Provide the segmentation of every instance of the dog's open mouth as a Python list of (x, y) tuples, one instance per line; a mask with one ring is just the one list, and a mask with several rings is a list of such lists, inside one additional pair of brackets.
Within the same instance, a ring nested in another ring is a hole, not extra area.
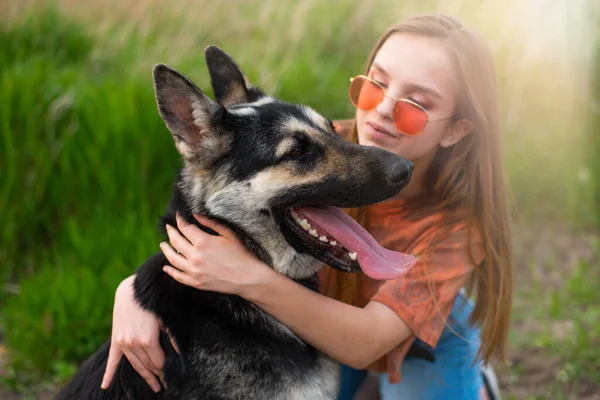
[(415, 257), (404, 253), (388, 250), (379, 245), (373, 237), (353, 219), (338, 207), (323, 207), (301, 206), (287, 209), (284, 214), (285, 225), (307, 246), (307, 251), (317, 258), (331, 266), (347, 272), (354, 272), (360, 269), (371, 278), (380, 280), (396, 278), (405, 274), (416, 262)]

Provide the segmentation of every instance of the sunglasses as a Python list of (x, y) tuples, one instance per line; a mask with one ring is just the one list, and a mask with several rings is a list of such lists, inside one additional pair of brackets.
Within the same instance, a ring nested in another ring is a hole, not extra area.
[(407, 99), (401, 99), (397, 100), (386, 94), (385, 89), (377, 82), (363, 75), (359, 75), (350, 79), (349, 95), (353, 105), (359, 109), (367, 111), (374, 109), (387, 97), (391, 98), (395, 103), (393, 114), (393, 118), (396, 126), (399, 130), (407, 135), (416, 135), (422, 132), (425, 128), (427, 123), (445, 120), (453, 119), (453, 117), (431, 120), (427, 111), (419, 104)]

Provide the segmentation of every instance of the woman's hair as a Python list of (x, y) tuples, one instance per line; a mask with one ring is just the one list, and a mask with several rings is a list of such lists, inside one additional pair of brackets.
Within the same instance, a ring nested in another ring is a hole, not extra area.
[[(467, 212), (470, 231), (479, 230), (482, 239), (485, 261), (476, 267), (466, 287), (467, 293), (475, 297), (476, 303), (471, 319), (482, 326), (482, 343), (479, 353), (486, 361), (497, 351), (503, 359), (508, 335), (512, 301), (512, 273), (513, 265), (508, 204), (506, 198), (505, 178), (500, 144), (499, 121), (495, 74), (491, 52), (476, 33), (466, 28), (455, 17), (433, 14), (414, 17), (391, 27), (380, 37), (368, 59), (365, 72), (367, 74), (378, 51), (390, 36), (397, 33), (403, 33), (439, 39), (456, 64), (459, 91), (455, 113), (455, 120), (468, 119), (472, 127), (471, 133), (449, 148), (438, 148), (436, 157), (426, 173), (425, 184), (427, 195), (436, 211), (450, 211), (459, 208)], [(358, 277), (354, 274), (339, 274), (337, 299), (357, 305)], [(366, 221), (364, 209), (354, 209), (347, 211), (364, 226)], [(351, 141), (358, 142), (357, 130), (355, 121), (351, 133)]]

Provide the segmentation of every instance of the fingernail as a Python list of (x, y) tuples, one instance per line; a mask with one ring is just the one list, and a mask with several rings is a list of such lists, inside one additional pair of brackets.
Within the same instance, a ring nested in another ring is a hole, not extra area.
[(152, 386), (153, 391), (156, 393), (158, 393), (160, 390), (160, 386), (157, 384), (156, 384)]
[(171, 225), (167, 224), (166, 225), (166, 229), (169, 230), (173, 229), (173, 227)]

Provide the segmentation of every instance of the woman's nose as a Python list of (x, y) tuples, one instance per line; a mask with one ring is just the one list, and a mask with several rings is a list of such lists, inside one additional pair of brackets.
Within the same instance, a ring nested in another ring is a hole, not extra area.
[(379, 105), (376, 108), (377, 113), (383, 118), (393, 120), (393, 112), (395, 105), (396, 101), (394, 100), (390, 97), (386, 95)]

